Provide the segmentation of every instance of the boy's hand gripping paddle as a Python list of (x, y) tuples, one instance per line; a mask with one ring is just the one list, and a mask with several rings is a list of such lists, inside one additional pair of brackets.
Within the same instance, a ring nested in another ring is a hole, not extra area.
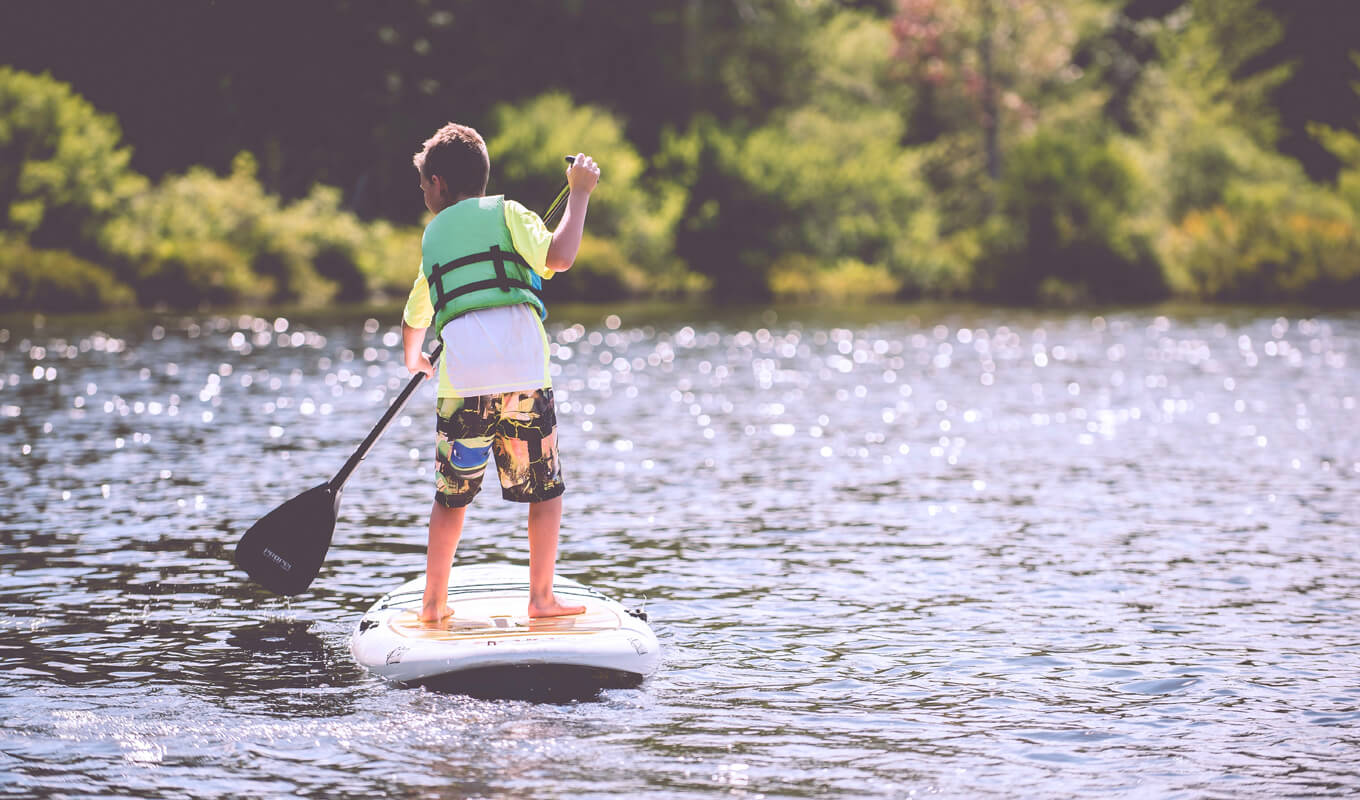
[[(318, 574), (333, 537), (343, 485), (405, 404), (426, 376), (423, 372), (414, 376), (365, 439), (333, 478), (283, 503), (258, 520), (239, 540), (235, 553), (235, 562), (256, 582), (274, 593), (291, 596), (305, 592)], [(565, 185), (544, 218), (545, 223), (562, 204), (570, 188)], [(443, 345), (441, 340), (429, 355), (432, 362), (440, 356)], [(573, 157), (567, 155), (566, 162), (573, 163)]]

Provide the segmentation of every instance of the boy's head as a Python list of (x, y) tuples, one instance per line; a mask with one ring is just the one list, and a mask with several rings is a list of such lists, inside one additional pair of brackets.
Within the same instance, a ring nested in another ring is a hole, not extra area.
[(489, 159), (484, 141), (474, 128), (449, 122), (436, 132), (413, 157), (413, 163), (419, 171), (427, 208), (436, 213), (459, 199), (484, 195), (489, 175)]

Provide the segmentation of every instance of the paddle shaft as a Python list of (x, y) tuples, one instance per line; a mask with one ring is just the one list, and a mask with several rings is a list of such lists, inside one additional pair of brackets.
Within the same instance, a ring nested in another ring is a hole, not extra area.
[[(333, 478), (329, 482), (332, 491), (338, 494), (354, 470), (365, 457), (397, 414), (401, 411), (411, 396), (426, 376), (424, 372), (414, 375), (368, 435)], [(443, 341), (436, 344), (429, 357), (433, 364), (439, 356), (443, 347)]]
[[(333, 493), (338, 494), (347, 480), (404, 406), (425, 377), (425, 373), (417, 373), (409, 382), (364, 440), (336, 474), (328, 483)], [(569, 192), (569, 184), (563, 186), (558, 195), (543, 218), (545, 222), (562, 206)], [(435, 363), (443, 350), (443, 342), (439, 341), (429, 355), (430, 363)], [(565, 159), (568, 164), (574, 163), (574, 157), (566, 155)]]

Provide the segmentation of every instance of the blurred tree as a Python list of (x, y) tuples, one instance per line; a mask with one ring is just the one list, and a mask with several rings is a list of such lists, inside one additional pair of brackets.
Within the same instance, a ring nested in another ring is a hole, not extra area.
[(104, 225), (125, 207), (130, 198), (144, 187), (146, 181), (128, 169), (131, 151), (122, 145), (119, 125), (113, 116), (97, 113), (94, 107), (64, 84), (49, 77), (34, 75), (0, 66), (0, 233), (8, 232), (38, 247), (68, 249), (88, 257), (97, 251), (97, 239)]
[(1279, 115), (1282, 129), (1278, 145), (1281, 151), (1298, 158), (1312, 179), (1334, 181), (1342, 164), (1326, 147), (1309, 133), (1309, 124), (1321, 124), (1344, 130), (1360, 131), (1360, 97), (1353, 88), (1360, 83), (1360, 65), (1352, 57), (1360, 51), (1360, 10), (1354, 0), (1259, 0), (1259, 7), (1278, 18), (1281, 32), (1275, 41), (1239, 64), (1237, 75), (1250, 76), (1288, 66), (1289, 76), (1274, 87), (1269, 99)]
[[(984, 200), (979, 210), (984, 217), (992, 209), (996, 183), (1002, 177), (1005, 139), (1033, 133), (1038, 124), (1041, 111), (1067, 94), (1082, 73), (1072, 62), (1075, 47), (1084, 32), (1100, 28), (1112, 9), (1101, 0), (900, 0), (892, 25), (900, 77), (915, 89), (907, 111), (907, 143), (934, 143), (944, 155), (959, 149), (946, 140), (955, 137), (966, 138), (981, 155), (982, 176), (959, 171), (968, 162), (947, 154), (941, 167), (933, 170), (932, 184), (938, 189), (961, 181), (969, 185), (969, 193)], [(958, 216), (973, 216), (966, 203), (954, 206)]]
[(1352, 305), (1360, 301), (1360, 233), (1354, 210), (1339, 197), (1301, 179), (1293, 183), (1237, 184), (1222, 204), (1204, 211), (1193, 211), (1163, 236), (1168, 278), (1180, 293), (1204, 299), (1255, 302), (1301, 301), (1319, 305)]
[(1110, 18), (1104, 30), (1079, 42), (1073, 55), (1073, 63), (1086, 74), (1093, 74), (1108, 92), (1102, 110), (1104, 118), (1126, 134), (1140, 133), (1140, 122), (1135, 110), (1135, 103), (1139, 89), (1150, 65), (1158, 62), (1160, 54), (1155, 34), (1167, 16), (1181, 7), (1186, 0), (1131, 0)]
[(855, 296), (921, 290), (948, 272), (938, 267), (931, 250), (938, 222), (921, 175), (919, 155), (903, 147), (903, 125), (897, 102), (901, 88), (885, 79), (890, 68), (891, 34), (883, 20), (862, 12), (841, 10), (830, 17), (810, 51), (817, 68), (805, 84), (800, 103), (749, 129), (704, 116), (684, 133), (668, 137), (657, 170), (691, 190), (676, 233), (676, 252), (694, 269), (710, 279), (717, 297), (735, 299), (768, 296), (772, 280), (781, 291)]
[(36, 310), (87, 311), (113, 306), (131, 305), (134, 298), (131, 290), (116, 280), (106, 269), (62, 250), (41, 250), (30, 248), (25, 242), (9, 240), (0, 234), (0, 312), (32, 312)]
[(1221, 204), (1235, 182), (1291, 181), (1302, 175), (1272, 149), (1277, 127), (1269, 99), (1272, 88), (1286, 76), (1283, 67), (1245, 80), (1232, 77), (1240, 66), (1274, 41), (1279, 32), (1273, 17), (1256, 7), (1257, 0), (1187, 0), (1179, 10), (1147, 28), (1160, 53), (1148, 66), (1128, 106), (1137, 123), (1138, 137), (1127, 141), (1151, 191), (1138, 205), (1148, 225), (1159, 226), (1178, 223), (1187, 213)]
[(1104, 302), (1153, 300), (1165, 295), (1165, 285), (1150, 242), (1130, 225), (1138, 192), (1136, 170), (1096, 132), (1071, 131), (1055, 132), (1045, 131), (1016, 147), (1002, 184), (999, 212), (984, 230), (983, 252), (979, 263), (980, 288), (1009, 303), (1049, 299), (1074, 299)]
[(547, 93), (524, 103), (499, 105), (491, 113), (491, 122), (484, 130), (491, 158), (490, 193), (504, 194), (540, 212), (559, 190), (566, 168), (562, 154), (581, 150), (591, 154), (603, 166), (600, 188), (592, 195), (587, 233), (591, 241), (572, 272), (549, 281), (547, 291), (560, 298), (601, 299), (672, 287), (683, 271), (673, 252), (673, 232), (684, 203), (684, 189), (674, 183), (651, 180), (645, 175), (646, 163), (625, 136), (622, 120), (601, 107), (576, 103), (563, 93)]
[(222, 171), (241, 150), (256, 154), (264, 187), (287, 198), (304, 196), (315, 181), (344, 186), (347, 206), (362, 215), (412, 221), (423, 212), (410, 184), (409, 155), (432, 130), (451, 119), (483, 127), (496, 105), (521, 102), (555, 88), (622, 115), (629, 139), (652, 153), (665, 127), (684, 127), (701, 109), (726, 122), (741, 119), (759, 124), (777, 109), (797, 101), (811, 72), (810, 46), (820, 25), (841, 3), (792, 0), (686, 0), (677, 4), (646, 4), (625, 0), (593, 0), (589, 3), (530, 0), (515, 3), (331, 0), (231, 0), (124, 0), (118, 3), (48, 0), (0, 5), (0, 52), (7, 63), (34, 72), (50, 70), (99, 106), (117, 114), (138, 147), (134, 166), (154, 178), (198, 164)]
[[(1360, 220), (1360, 135), (1349, 131), (1339, 130), (1322, 125), (1312, 125), (1310, 131), (1342, 165), (1337, 181), (1339, 194), (1352, 208)], [(1360, 55), (1356, 55), (1355, 60), (1360, 66)], [(1360, 85), (1355, 90), (1360, 94)]]

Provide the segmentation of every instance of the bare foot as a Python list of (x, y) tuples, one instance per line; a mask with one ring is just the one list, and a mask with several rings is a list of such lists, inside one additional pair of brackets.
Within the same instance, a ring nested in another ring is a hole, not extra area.
[(437, 611), (433, 606), (423, 607), (418, 620), (423, 623), (436, 623), (449, 617), (452, 616), (452, 610), (446, 605)]
[(562, 605), (553, 594), (545, 603), (536, 603), (531, 599), (528, 608), (528, 617), (533, 618), (558, 617), (576, 615), (584, 613), (587, 608), (583, 605)]

